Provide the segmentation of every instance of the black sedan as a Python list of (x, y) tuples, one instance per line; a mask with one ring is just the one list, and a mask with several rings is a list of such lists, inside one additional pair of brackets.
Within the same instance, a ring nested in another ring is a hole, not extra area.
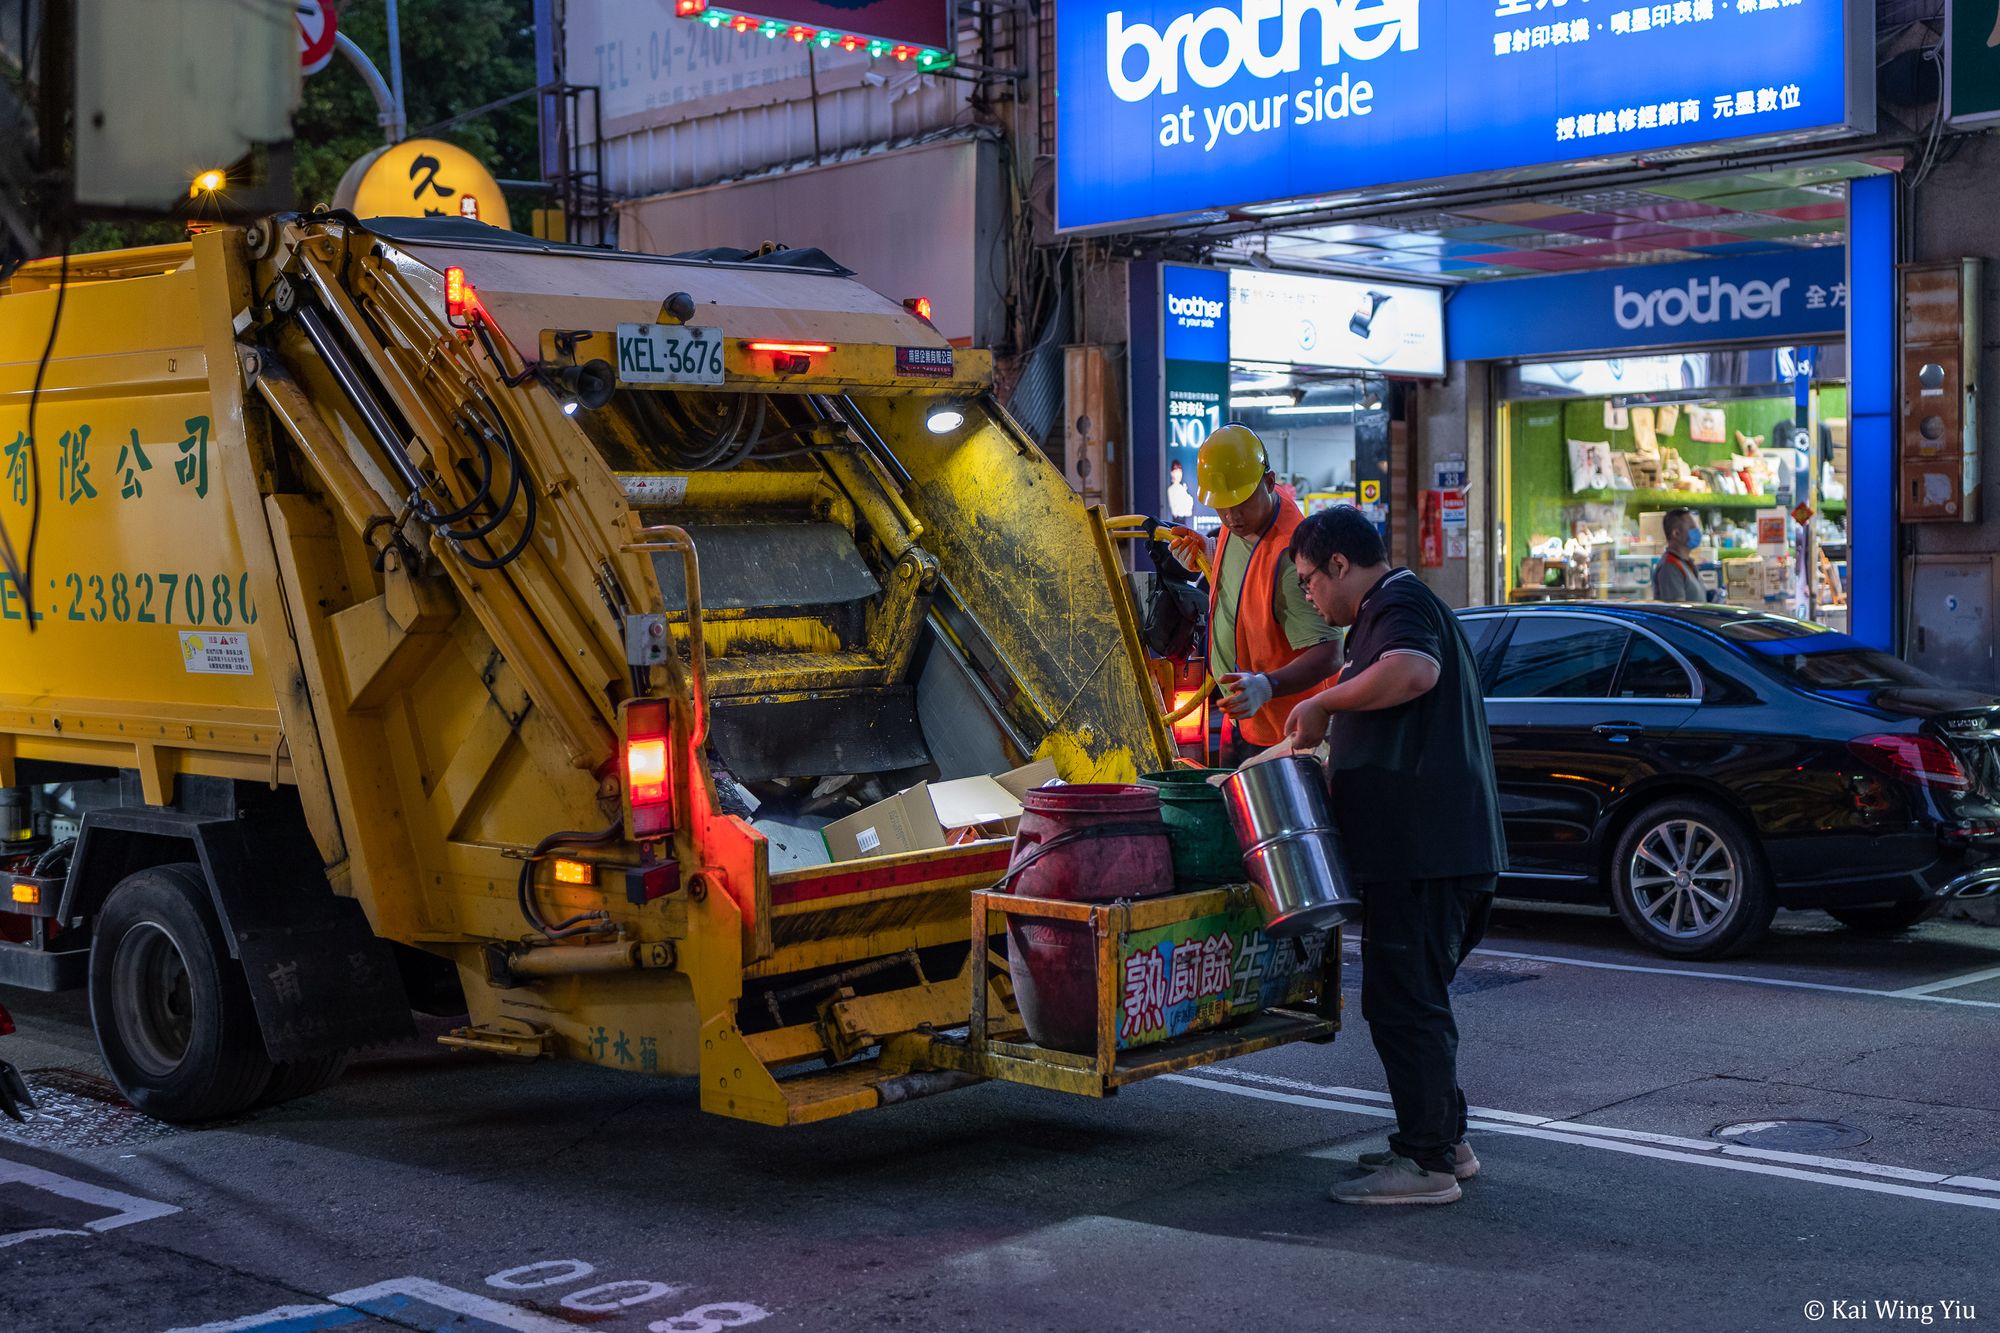
[(1949, 898), (2000, 892), (2000, 699), (1946, 687), (1900, 660), (1819, 625), (1722, 606), (1575, 603), (1553, 606), (1472, 609), (1459, 614), (1480, 662), (1510, 861), (1503, 894), (1547, 900), (1612, 903), (1632, 935), (1661, 954), (1692, 958), (1722, 957), (1759, 939), (1778, 908), (1822, 909), (1856, 930), (1893, 931), (1923, 920)]

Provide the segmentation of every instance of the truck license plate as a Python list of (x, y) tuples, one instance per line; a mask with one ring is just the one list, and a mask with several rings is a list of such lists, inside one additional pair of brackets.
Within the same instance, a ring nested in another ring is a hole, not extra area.
[(686, 325), (620, 324), (617, 328), (618, 379), (623, 383), (721, 385), (724, 381), (723, 337), (718, 330)]

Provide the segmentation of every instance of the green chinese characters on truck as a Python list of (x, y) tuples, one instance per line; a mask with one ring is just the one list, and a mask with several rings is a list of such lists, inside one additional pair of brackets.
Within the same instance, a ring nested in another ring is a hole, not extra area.
[(1120, 947), (1120, 1005), (1117, 1045), (1123, 1050), (1222, 1025), (1260, 1009), (1298, 1004), (1310, 998), (1320, 978), (1329, 935), (1319, 931), (1294, 939), (1271, 940), (1262, 930), (1262, 914), (1247, 900), (1229, 911), (1122, 936)]

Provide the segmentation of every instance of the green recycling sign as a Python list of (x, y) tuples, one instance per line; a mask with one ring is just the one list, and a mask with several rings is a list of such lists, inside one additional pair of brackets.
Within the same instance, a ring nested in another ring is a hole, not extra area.
[(1946, 17), (1948, 122), (1955, 128), (2000, 122), (2000, 0), (1948, 0)]

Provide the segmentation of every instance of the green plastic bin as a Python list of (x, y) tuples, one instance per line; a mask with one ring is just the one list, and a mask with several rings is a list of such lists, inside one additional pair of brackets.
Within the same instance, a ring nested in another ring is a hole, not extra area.
[(1169, 839), (1176, 886), (1183, 890), (1245, 882), (1246, 877), (1241, 848), (1228, 819), (1221, 790), (1207, 781), (1210, 776), (1234, 770), (1183, 768), (1143, 775), (1139, 782), (1159, 789), (1162, 813)]

